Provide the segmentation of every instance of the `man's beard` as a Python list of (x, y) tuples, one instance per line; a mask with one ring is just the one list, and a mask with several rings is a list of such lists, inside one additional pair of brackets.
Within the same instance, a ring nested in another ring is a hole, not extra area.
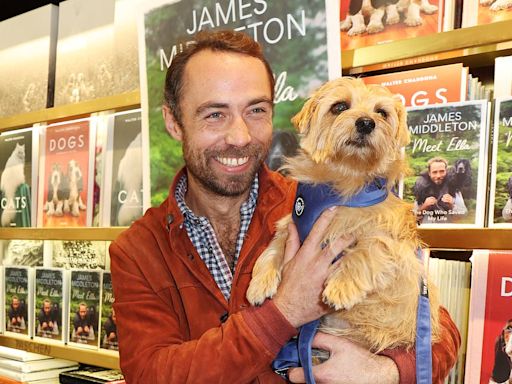
[[(191, 148), (185, 137), (183, 144), (183, 155), (187, 169), (202, 186), (207, 190), (221, 196), (230, 197), (234, 197), (242, 195), (249, 190), (256, 174), (266, 158), (271, 142), (263, 144), (250, 144), (242, 148), (235, 147), (231, 146), (226, 149), (209, 149), (202, 151)], [(247, 171), (242, 174), (232, 175), (223, 174), (222, 176), (216, 175), (208, 165), (208, 162), (217, 157), (236, 158), (249, 157), (249, 161), (253, 161), (252, 167)]]

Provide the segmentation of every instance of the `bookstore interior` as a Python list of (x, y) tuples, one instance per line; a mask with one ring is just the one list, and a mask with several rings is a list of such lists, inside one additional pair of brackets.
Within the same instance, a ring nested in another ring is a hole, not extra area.
[[(285, 155), (296, 152), (298, 141), (291, 120), (314, 90), (326, 81), (342, 76), (360, 77), (367, 84), (385, 85), (406, 107), (410, 143), (403, 149), (411, 170), (394, 191), (412, 207), (424, 247), (423, 260), (430, 279), (439, 287), (442, 305), (447, 308), (463, 337), (458, 359), (445, 383), (494, 383), (493, 369), (497, 337), (510, 364), (512, 357), (512, 171), (512, 0), (446, 0), (406, 1), (375, 9), (367, 1), (356, 11), (349, 0), (222, 1), (128, 0), (65, 0), (39, 6), (0, 21), (0, 303), (0, 383), (85, 383), (121, 380), (108, 249), (110, 243), (148, 208), (164, 201), (172, 177), (182, 165), (180, 144), (167, 137), (160, 110), (165, 73), (175, 55), (202, 29), (240, 29), (261, 43), (275, 75), (274, 136), (267, 164), (276, 171)], [(453, 204), (443, 204), (442, 193), (449, 193)]]

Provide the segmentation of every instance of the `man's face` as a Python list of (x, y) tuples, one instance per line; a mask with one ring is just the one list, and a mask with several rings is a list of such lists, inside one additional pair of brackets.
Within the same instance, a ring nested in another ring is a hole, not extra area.
[(43, 306), (43, 310), (45, 314), (49, 314), (51, 309), (51, 306), (49, 302), (44, 302)]
[(429, 175), (432, 181), (437, 185), (443, 184), (442, 183), (446, 176), (446, 166), (444, 162), (432, 162), (430, 166)]
[(19, 299), (13, 298), (12, 301), (12, 305), (13, 309), (17, 309), (19, 306)]
[(223, 196), (238, 196), (248, 191), (256, 173), (266, 157), (271, 143), (272, 129), (272, 111), (271, 92), (267, 73), (264, 64), (257, 59), (246, 55), (205, 50), (194, 55), (187, 64), (184, 75), (184, 85), (180, 104), (182, 111), (182, 127), (178, 127), (180, 133), (171, 135), (183, 142), (183, 154), (189, 173), (189, 183), (196, 184), (207, 190)]
[(85, 319), (87, 311), (87, 310), (86, 306), (80, 306), (79, 309), (79, 315), (81, 319)]

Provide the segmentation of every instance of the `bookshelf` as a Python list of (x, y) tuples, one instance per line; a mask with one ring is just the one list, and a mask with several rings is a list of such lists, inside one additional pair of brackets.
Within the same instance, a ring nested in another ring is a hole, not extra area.
[[(492, 66), (495, 57), (512, 54), (512, 20), (497, 23), (435, 34), (414, 39), (394, 42), (385, 45), (369, 47), (343, 52), (342, 59), (343, 75), (356, 75), (369, 72), (419, 67), (450, 62), (461, 61), (469, 65)], [(35, 123), (76, 118), (95, 112), (109, 110), (122, 111), (140, 106), (140, 91), (122, 94), (8, 117), (0, 118), (0, 132), (28, 126)], [(420, 237), (430, 248), (457, 249), (512, 249), (512, 229), (477, 228), (463, 229), (425, 229), (419, 228)], [(96, 351), (0, 335), (0, 345), (106, 367), (119, 369), (119, 359), (117, 354), (103, 351)], [(114, 240), (125, 228), (0, 228), (0, 240), (10, 239), (69, 240)]]

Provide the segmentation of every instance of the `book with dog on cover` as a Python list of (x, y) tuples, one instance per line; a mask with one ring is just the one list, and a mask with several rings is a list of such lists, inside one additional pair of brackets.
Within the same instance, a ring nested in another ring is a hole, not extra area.
[(397, 95), (406, 107), (424, 106), (426, 105), (465, 101), (466, 99), (468, 76), (468, 68), (461, 63), (452, 64), (430, 67), (405, 71), (401, 71), (385, 74), (362, 77), (363, 81), (367, 84), (378, 84), (386, 87), (393, 93)]
[(34, 307), (35, 320), (34, 327), (34, 339), (38, 339), (46, 341), (55, 341), (63, 343), (65, 342), (67, 319), (67, 307), (68, 281), (67, 270), (56, 268), (38, 268), (35, 268), (35, 284)]
[(390, 1), (383, 1), (380, 9), (374, 9), (369, 2), (356, 0), (340, 1), (340, 22), (341, 44), (342, 51), (388, 43), (393, 41), (414, 38), (435, 33), (442, 31), (444, 6), (443, 0), (427, 0), (419, 2), (411, 1), (402, 2)]
[(35, 226), (36, 200), (37, 182), (38, 148), (38, 140), (37, 129), (29, 128), (10, 131), (0, 133), (0, 227), (28, 227)]
[(44, 240), (17, 240), (4, 240), (0, 241), (0, 259), (3, 265), (10, 266), (29, 266), (31, 267), (44, 265)]
[(32, 335), (32, 328), (34, 312), (32, 308), (33, 294), (33, 269), (29, 267), (16, 266), (5, 266), (4, 271), (3, 287), (4, 293), (4, 309), (5, 333), (14, 336), (26, 337), (30, 338)]
[(101, 270), (79, 270), (73, 269), (70, 274), (69, 295), (69, 301), (68, 322), (69, 320), (68, 344), (91, 349), (97, 349), (99, 346), (99, 317), (101, 301), (102, 278)]
[(493, 95), (495, 99), (502, 98), (512, 97), (512, 71), (509, 70), (512, 66), (512, 56), (504, 56), (495, 58), (494, 71), (494, 82)]
[(94, 126), (90, 124), (90, 118), (54, 123), (42, 128), (41, 154), (38, 202), (38, 226), (45, 227), (72, 227), (91, 226), (93, 206), (93, 183), (95, 140)]
[(101, 329), (100, 348), (112, 351), (118, 351), (117, 330), (115, 311), (113, 307), (114, 299), (111, 276), (110, 272), (103, 272), (102, 291), (101, 318)]
[(47, 252), (51, 255), (51, 266), (54, 267), (68, 269), (104, 269), (106, 264), (107, 252), (105, 241), (75, 240), (53, 240), (45, 250)]
[(499, 22), (512, 19), (512, 5), (511, 0), (463, 0), (462, 28)]
[(465, 384), (508, 383), (512, 379), (511, 370), (512, 344), (512, 251), (474, 250), (471, 258), (472, 266), (471, 295), (470, 304), (468, 342), (466, 366)]
[(512, 97), (507, 98), (496, 99), (495, 104), (495, 119), (493, 133), (493, 140), (491, 174), (489, 200), (489, 216), (488, 227), (505, 227), (512, 228), (512, 164), (510, 160), (512, 157)]
[(103, 205), (104, 221), (104, 226), (129, 226), (135, 220), (142, 216), (143, 212), (142, 168), (141, 109), (117, 113), (112, 116), (113, 124), (109, 124), (105, 165), (105, 176)]
[(414, 211), (421, 225), (427, 227), (483, 227), (485, 218), (487, 178), (488, 169), (487, 158), (488, 126), (488, 102), (483, 100), (408, 108), (407, 122), (411, 139), (405, 150), (412, 172), (410, 176), (403, 178), (402, 195), (405, 200), (414, 204)]

